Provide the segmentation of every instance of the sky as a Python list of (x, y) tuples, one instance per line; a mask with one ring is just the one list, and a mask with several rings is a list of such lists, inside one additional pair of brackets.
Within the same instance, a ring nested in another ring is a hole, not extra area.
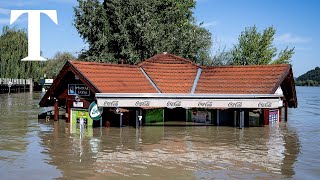
[[(292, 60), (294, 75), (296, 77), (320, 65), (320, 59), (318, 53), (320, 45), (320, 1), (316, 0), (310, 0), (306, 1), (300, 0), (196, 0), (197, 4), (194, 13), (197, 23), (203, 22), (203, 26), (211, 32), (213, 42), (212, 55), (219, 49), (229, 49), (236, 43), (241, 32), (247, 27), (256, 25), (260, 31), (270, 26), (274, 26), (277, 31), (275, 37), (274, 45), (280, 50), (288, 46), (290, 48), (294, 47), (295, 51)], [(51, 58), (58, 52), (70, 52), (76, 55), (83, 49), (87, 48), (86, 44), (80, 37), (77, 31), (73, 25), (74, 14), (73, 7), (77, 5), (77, 0), (0, 0), (0, 28), (6, 25), (12, 27), (27, 28), (27, 14), (22, 15), (14, 24), (10, 25), (10, 10), (57, 10), (58, 18), (58, 26), (45, 15), (41, 15), (41, 48), (44, 57)]]

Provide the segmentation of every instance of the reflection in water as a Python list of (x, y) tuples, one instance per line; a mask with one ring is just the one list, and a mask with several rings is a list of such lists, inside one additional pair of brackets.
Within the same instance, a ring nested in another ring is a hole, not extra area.
[[(262, 127), (240, 129), (229, 127), (143, 127), (136, 129), (131, 127), (117, 128), (101, 128), (88, 129), (83, 133), (70, 133), (70, 126), (63, 121), (56, 122), (41, 120), (37, 120), (39, 94), (27, 94), (0, 95), (1, 114), (0, 121), (0, 172), (3, 179), (18, 178), (27, 174), (33, 179), (54, 178), (62, 177), (72, 179), (101, 179), (110, 178), (118, 179), (122, 177), (145, 179), (182, 179), (221, 178), (225, 179), (234, 178), (279, 178), (302, 177), (308, 167), (302, 163), (304, 154), (299, 152), (309, 151), (304, 144), (305, 138), (311, 137), (314, 133), (302, 134), (300, 129), (306, 130), (296, 119), (300, 115), (295, 111), (290, 111), (289, 122)], [(308, 177), (315, 177), (317, 172), (312, 170)], [(319, 170), (320, 162), (314, 164)], [(310, 153), (306, 159), (314, 155)]]
[[(176, 176), (182, 179), (207, 178), (207, 177), (226, 178), (238, 177), (253, 178), (266, 177), (271, 178), (291, 177), (294, 175), (293, 168), (294, 163), (299, 152), (299, 141), (291, 141), (287, 142), (287, 139), (297, 139), (294, 134), (283, 134), (288, 131), (286, 126), (282, 125), (280, 126), (260, 128), (250, 128), (242, 130), (226, 127), (143, 127), (139, 129), (128, 127), (120, 129), (118, 128), (104, 128), (101, 136), (100, 128), (93, 129), (93, 136), (80, 138), (80, 134), (69, 134), (68, 125), (61, 121), (53, 124), (40, 124), (41, 127), (60, 125), (53, 129), (53, 135), (49, 133), (38, 133), (43, 142), (42, 146), (47, 147), (47, 153), (52, 159), (49, 163), (62, 171), (65, 178), (72, 178), (83, 179), (95, 177), (99, 179), (107, 176), (116, 178), (119, 176), (143, 178), (154, 177), (161, 179), (172, 176)], [(297, 150), (288, 150), (293, 147)]]

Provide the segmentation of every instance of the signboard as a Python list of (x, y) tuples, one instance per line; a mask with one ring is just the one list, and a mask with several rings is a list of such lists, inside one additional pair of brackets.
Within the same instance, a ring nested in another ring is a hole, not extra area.
[(99, 121), (103, 112), (103, 108), (98, 108), (97, 104), (94, 102), (92, 102), (89, 107), (89, 110), (88, 108), (89, 115), (92, 119), (97, 121), (98, 119)]
[(269, 113), (269, 121), (270, 123), (277, 122), (278, 122), (279, 118), (279, 114), (278, 109), (274, 110), (270, 110)]
[(73, 102), (73, 107), (83, 107), (83, 102)]
[(53, 83), (53, 79), (45, 79), (44, 82), (44, 84), (52, 84)]
[(80, 127), (79, 123), (81, 118), (84, 120), (85, 128), (85, 135), (91, 137), (93, 133), (92, 129), (93, 121), (90, 117), (88, 112), (87, 109), (79, 109), (71, 108), (70, 115), (70, 121), (71, 119), (70, 127), (70, 131), (71, 133), (75, 133), (80, 134)]
[(277, 108), (282, 106), (283, 104), (282, 100), (276, 99), (182, 99), (184, 98), (178, 99), (172, 99), (150, 98), (101, 98), (97, 97), (97, 103), (99, 107), (159, 107), (174, 108), (178, 107), (187, 108)]
[(71, 108), (70, 113), (70, 122), (71, 120), (70, 126), (71, 132), (75, 132), (78, 129), (80, 129), (79, 125), (80, 119), (83, 119), (86, 127), (92, 127), (93, 123), (93, 121), (90, 117), (88, 112), (87, 109), (81, 109)]
[(90, 96), (90, 89), (86, 86), (83, 84), (68, 84), (68, 95), (73, 95), (86, 96)]

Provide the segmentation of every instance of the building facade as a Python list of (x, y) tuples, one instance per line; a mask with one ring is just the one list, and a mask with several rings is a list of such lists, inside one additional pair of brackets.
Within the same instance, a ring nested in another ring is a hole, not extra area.
[[(232, 66), (206, 67), (196, 64), (189, 60), (167, 53), (162, 53), (144, 61), (137, 65), (110, 64), (106, 63), (71, 61), (67, 62), (40, 102), (40, 107), (55, 106), (55, 120), (58, 120), (58, 108), (66, 108), (66, 122), (72, 121), (72, 115), (77, 111), (86, 111), (92, 102), (96, 102), (103, 110), (102, 119), (104, 125), (116, 126), (161, 125), (221, 125), (243, 127), (268, 125), (270, 123), (281, 121), (282, 117), (287, 121), (287, 108), (297, 108), (297, 100), (292, 69), (290, 64), (278, 65)], [(95, 121), (92, 126), (100, 126)]]

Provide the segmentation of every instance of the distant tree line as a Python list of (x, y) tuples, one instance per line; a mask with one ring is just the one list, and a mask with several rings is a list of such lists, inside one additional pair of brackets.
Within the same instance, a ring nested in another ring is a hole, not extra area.
[(319, 86), (320, 84), (320, 68), (318, 67), (317, 67), (313, 70), (311, 70), (300, 76), (296, 79), (296, 85), (301, 86)]
[(45, 63), (40, 62), (20, 61), (27, 56), (27, 52), (28, 44), (26, 31), (22, 29), (12, 28), (7, 27), (9, 26), (4, 26), (0, 35), (0, 78), (9, 78), (24, 79), (29, 78), (38, 79), (42, 74), (42, 69)]

